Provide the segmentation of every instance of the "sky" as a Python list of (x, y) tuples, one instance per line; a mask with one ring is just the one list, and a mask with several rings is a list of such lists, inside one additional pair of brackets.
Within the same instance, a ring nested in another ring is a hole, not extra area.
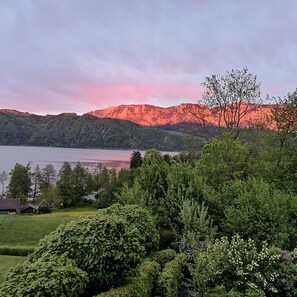
[(262, 81), (261, 90), (263, 99), (267, 93), (271, 96), (283, 96), (297, 88), (297, 1), (291, 0), (121, 0), (0, 0), (0, 109), (7, 108), (41, 114), (56, 114), (64, 112), (75, 112), (80, 114), (97, 109), (124, 104), (152, 104), (162, 106), (170, 106), (188, 102), (197, 103), (204, 91), (201, 84), (210, 74), (223, 74), (232, 69), (241, 69), (245, 66)]

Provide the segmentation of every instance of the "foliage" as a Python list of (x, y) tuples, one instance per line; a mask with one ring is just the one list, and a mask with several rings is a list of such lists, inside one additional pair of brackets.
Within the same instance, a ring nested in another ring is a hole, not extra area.
[(68, 208), (53, 212), (49, 214), (29, 215), (5, 215), (0, 216), (0, 228), (1, 232), (0, 241), (0, 246), (36, 246), (40, 240), (46, 235), (55, 230), (59, 225), (69, 223), (67, 222), (75, 221), (87, 216), (94, 215), (96, 212), (95, 208)]
[(27, 256), (33, 252), (35, 248), (34, 246), (0, 246), (0, 255), (4, 255), (19, 256)]
[[(280, 251), (275, 248), (269, 248), (264, 241), (258, 250), (255, 243), (252, 239), (245, 241), (238, 236), (234, 236), (230, 242), (225, 238), (218, 240), (213, 244), (209, 244), (206, 250), (197, 252), (195, 259), (195, 264), (191, 266), (191, 271), (193, 279), (194, 290), (198, 296), (211, 296), (212, 288), (219, 286), (223, 286), (227, 292), (233, 291), (246, 294), (250, 290), (261, 290), (265, 292), (265, 296), (289, 296), (284, 294), (290, 294), (289, 290), (295, 290), (292, 285), (286, 293), (287, 288), (279, 286), (279, 282), (284, 278), (286, 282), (291, 282), (294, 278), (296, 283), (296, 270), (290, 275), (286, 275), (284, 270), (281, 268), (281, 264), (285, 261)], [(286, 261), (291, 268), (297, 268), (294, 263)]]
[(279, 97), (275, 99), (276, 103), (272, 109), (270, 117), (272, 124), (276, 130), (277, 134), (277, 139), (279, 142), (280, 149), (284, 148), (286, 142), (297, 134), (297, 88), (292, 94), (290, 93), (283, 98)]
[(171, 165), (167, 173), (166, 178), (167, 185), (167, 190), (164, 197), (161, 201), (161, 205), (164, 212), (164, 221), (167, 222), (167, 226), (180, 225), (178, 218), (181, 207), (184, 200), (191, 199), (199, 200), (200, 196), (197, 190), (198, 182), (196, 183), (195, 177), (193, 175), (193, 168), (189, 164), (185, 164), (178, 162)]
[(89, 278), (88, 291), (94, 293), (99, 292), (112, 286), (119, 283), (122, 280), (133, 273), (135, 267), (140, 261), (144, 253), (144, 248), (139, 242), (139, 231), (126, 222), (125, 220), (114, 215), (97, 215), (61, 226), (55, 231), (41, 240), (34, 253), (30, 255), (30, 261), (34, 262), (46, 253), (60, 255), (67, 252), (69, 258), (74, 260), (77, 266), (84, 271), (88, 273)]
[(47, 164), (43, 169), (42, 167), (41, 173), (39, 179), (39, 187), (43, 195), (44, 194), (46, 198), (50, 188), (54, 186), (55, 181), (56, 177), (56, 172), (52, 164)]
[(136, 179), (133, 186), (129, 188), (128, 184), (124, 184), (122, 188), (120, 193), (116, 194), (117, 199), (119, 203), (126, 204), (136, 204), (144, 207), (145, 203), (147, 194), (145, 192), (141, 187), (138, 181)]
[(131, 153), (130, 162), (130, 169), (135, 168), (141, 167), (143, 159), (142, 161), (142, 158), (141, 153), (138, 151), (133, 151), (132, 155)]
[(144, 246), (147, 253), (156, 250), (158, 247), (159, 239), (159, 235), (152, 219), (148, 211), (141, 207), (136, 205), (130, 205), (122, 206), (119, 204), (114, 204), (108, 208), (104, 209), (98, 211), (98, 215), (99, 217), (106, 214), (111, 215), (115, 215), (120, 217), (127, 221), (131, 228), (131, 229), (136, 228), (139, 232), (139, 240), (140, 244)]
[(36, 201), (42, 204), (40, 208), (40, 213), (47, 213), (51, 212), (51, 208), (57, 208), (61, 207), (61, 204), (63, 204), (59, 189), (56, 187), (49, 187), (46, 192), (46, 193), (39, 195), (36, 199)]
[[(175, 236), (179, 239), (179, 249), (188, 256), (188, 261), (192, 261), (194, 252), (198, 249), (203, 247), (206, 243), (212, 241), (214, 238), (216, 231), (213, 227), (213, 223), (211, 219), (208, 214), (208, 209), (203, 202), (201, 206), (193, 201), (185, 200), (182, 205), (179, 216), (182, 226), (181, 232)], [(174, 231), (177, 232), (177, 230)]]
[(129, 280), (128, 284), (118, 288), (112, 289), (107, 292), (97, 295), (97, 297), (148, 297), (152, 296), (152, 293), (154, 286), (158, 273), (159, 266), (156, 262), (146, 261), (140, 265), (138, 270), (138, 274), (134, 277)]
[(140, 126), (129, 121), (114, 119), (107, 119), (99, 118), (89, 115), (78, 116), (72, 113), (56, 115), (39, 116), (31, 114), (24, 116), (21, 114), (14, 114), (10, 112), (0, 111), (0, 145), (20, 145), (43, 146), (68, 147), (97, 148), (129, 148), (148, 149), (153, 147), (160, 150), (177, 151), (183, 149), (187, 141), (187, 137), (181, 133), (169, 132), (156, 128)]
[(0, 171), (0, 181), (2, 188), (2, 192), (0, 196), (4, 196), (5, 188), (5, 183), (8, 179), (8, 173), (7, 175), (6, 171), (2, 171), (1, 173)]
[(235, 137), (237, 137), (242, 126), (242, 122), (245, 116), (251, 112), (259, 108), (259, 103), (261, 103), (260, 96), (260, 87), (261, 83), (258, 82), (256, 76), (248, 72), (248, 68), (246, 66), (241, 70), (232, 70), (224, 75), (216, 75), (212, 74), (211, 76), (205, 78), (205, 82), (201, 84), (207, 89), (203, 95), (203, 102), (207, 107), (212, 108), (213, 115), (218, 119), (218, 126), (225, 126), (229, 130), (235, 130)]
[(69, 259), (64, 255), (59, 256), (48, 254), (46, 254), (32, 263), (26, 260), (23, 264), (12, 269), (0, 287), (0, 296), (11, 297), (20, 296), (24, 297), (35, 296), (54, 296), (58, 297), (67, 296), (72, 297), (79, 296), (83, 293), (87, 280), (87, 274), (80, 269), (76, 267), (75, 262)]
[(197, 163), (197, 169), (198, 173), (205, 181), (207, 183), (213, 187), (217, 188), (225, 182), (236, 179), (240, 179), (244, 178), (246, 174), (248, 155), (249, 151), (247, 146), (241, 143), (238, 139), (234, 139), (233, 134), (231, 133), (224, 133), (220, 139), (213, 140), (212, 142), (204, 146), (201, 157)]
[(0, 255), (0, 285), (1, 287), (1, 283), (5, 280), (5, 276), (10, 269), (16, 265), (21, 263), (26, 260), (26, 257), (16, 256)]
[(163, 270), (160, 274), (158, 280), (157, 289), (158, 293), (165, 297), (177, 297), (179, 292), (183, 274), (186, 264), (186, 255), (184, 254), (178, 254), (173, 260), (165, 264), (165, 266)]
[(171, 249), (164, 249), (159, 251), (158, 251), (153, 254), (152, 255), (151, 257), (153, 261), (156, 261), (159, 265), (160, 263), (161, 268), (163, 269), (166, 263), (171, 261), (175, 258), (176, 254), (175, 250)]
[(230, 236), (237, 234), (237, 233), (245, 239), (253, 238), (257, 244), (261, 244), (262, 240), (279, 247), (286, 248), (294, 248), (297, 243), (296, 231), (297, 203), (297, 196), (287, 194), (275, 189), (272, 185), (267, 183), (260, 179), (251, 178), (246, 181), (242, 181), (238, 180), (226, 185), (222, 188), (220, 200), (223, 206), (224, 218), (221, 222), (221, 230), (223, 234)]
[(72, 169), (69, 163), (65, 162), (61, 168), (59, 172), (59, 178), (57, 182), (57, 186), (59, 193), (59, 194), (62, 198), (63, 203), (65, 206), (70, 205), (73, 203), (73, 194), (74, 196), (73, 190), (72, 173)]
[(161, 200), (165, 195), (167, 188), (167, 182), (166, 178), (168, 173), (169, 166), (164, 160), (160, 152), (153, 149), (149, 149), (144, 156), (143, 164), (140, 170), (140, 173), (137, 179), (142, 189), (146, 194), (146, 199), (145, 204), (151, 206), (155, 212), (156, 212)]
[(8, 187), (9, 196), (12, 197), (17, 198), (21, 196), (23, 196), (27, 197), (31, 190), (31, 184), (30, 167), (30, 163), (25, 166), (22, 165), (18, 163), (16, 163), (14, 167), (15, 168), (11, 170), (10, 175), (11, 175), (10, 180)]

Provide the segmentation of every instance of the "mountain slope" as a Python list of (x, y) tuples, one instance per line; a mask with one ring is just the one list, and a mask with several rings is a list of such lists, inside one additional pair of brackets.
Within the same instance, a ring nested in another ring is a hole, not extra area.
[[(100, 118), (114, 118), (126, 120), (129, 120), (138, 124), (148, 126), (157, 126), (190, 122), (191, 123), (201, 123), (202, 115), (207, 124), (216, 126), (218, 125), (218, 121), (217, 117), (213, 116), (211, 110), (206, 107), (206, 106), (198, 104), (182, 104), (180, 105), (166, 108), (150, 105), (122, 105), (115, 107), (111, 107), (104, 109), (92, 111), (88, 113)], [(249, 113), (243, 120), (244, 123), (260, 121), (264, 118), (266, 114), (270, 113), (271, 107), (270, 105), (262, 105), (259, 110)]]
[(143, 127), (131, 122), (117, 119), (102, 119), (89, 115), (78, 116), (72, 113), (68, 114), (52, 115), (42, 116), (9, 110), (0, 110), (0, 145), (21, 145), (44, 146), (73, 147), (123, 148), (133, 148), (142, 149), (155, 148), (161, 150), (182, 150), (185, 146), (187, 142), (187, 137), (180, 133), (165, 131), (148, 127)]

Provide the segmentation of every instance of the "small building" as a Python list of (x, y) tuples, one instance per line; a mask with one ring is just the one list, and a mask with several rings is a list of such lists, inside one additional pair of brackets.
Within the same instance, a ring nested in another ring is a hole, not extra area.
[(38, 214), (40, 211), (41, 204), (32, 204), (30, 203), (24, 206), (20, 209), (20, 213), (27, 213), (34, 214)]
[(14, 199), (0, 199), (0, 214), (7, 214), (14, 213), (18, 213), (20, 209), (20, 199), (16, 198), (12, 198)]

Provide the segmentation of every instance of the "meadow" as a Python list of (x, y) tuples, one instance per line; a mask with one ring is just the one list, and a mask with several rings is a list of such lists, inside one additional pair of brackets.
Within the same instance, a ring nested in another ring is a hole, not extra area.
[(4, 281), (4, 277), (7, 272), (9, 269), (17, 264), (21, 264), (26, 258), (27, 257), (13, 256), (0, 255), (0, 284)]
[[(1, 232), (0, 241), (0, 246), (37, 246), (38, 242), (46, 235), (55, 230), (59, 225), (88, 216), (95, 214), (97, 210), (90, 207), (79, 207), (73, 208), (61, 209), (48, 214), (30, 215), (31, 214), (17, 215), (0, 215), (0, 228)], [(0, 284), (4, 281), (4, 276), (10, 268), (19, 263), (22, 263), (27, 257), (14, 256), (0, 255)]]
[(36, 246), (41, 238), (53, 231), (61, 224), (65, 224), (71, 221), (84, 217), (95, 214), (97, 210), (93, 208), (87, 207), (89, 208), (83, 207), (85, 208), (72, 208), (59, 210), (52, 213), (47, 214), (31, 215), (4, 215), (0, 216), (0, 226), (1, 230), (0, 245), (19, 246)]

